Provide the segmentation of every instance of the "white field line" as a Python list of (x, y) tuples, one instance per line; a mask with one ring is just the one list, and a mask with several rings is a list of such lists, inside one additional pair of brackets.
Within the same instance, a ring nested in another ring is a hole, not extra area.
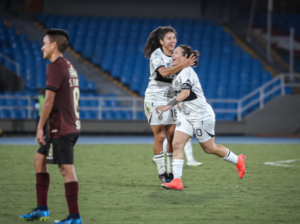
[(274, 162), (266, 162), (263, 164), (268, 165), (278, 166), (287, 167), (296, 167), (293, 165), (287, 165), (284, 163), (290, 163), (295, 162), (300, 160), (300, 159), (295, 159), (291, 160), (278, 161)]

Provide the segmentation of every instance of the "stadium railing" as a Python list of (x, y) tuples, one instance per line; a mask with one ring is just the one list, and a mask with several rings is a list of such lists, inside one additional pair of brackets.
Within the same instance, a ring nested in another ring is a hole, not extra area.
[(0, 57), (9, 63), (14, 65), (16, 68), (16, 73), (19, 77), (20, 75), (20, 66), (18, 62), (17, 62), (5, 55), (0, 52)]
[[(243, 116), (247, 114), (246, 111), (249, 110), (253, 111), (258, 108), (264, 108), (266, 102), (279, 95), (286, 95), (286, 87), (295, 87), (300, 88), (300, 83), (290, 81), (290, 74), (281, 74), (245, 96), (239, 99), (207, 99), (208, 103), (213, 104), (221, 103), (221, 107), (215, 107), (213, 106), (215, 113), (231, 114), (235, 114), (238, 121), (242, 121)], [(80, 97), (80, 101), (85, 101), (86, 105), (78, 107), (80, 112), (87, 111), (92, 111), (96, 113), (96, 115), (90, 119), (108, 119), (103, 116), (103, 112), (109, 111), (120, 112), (128, 112), (132, 113), (132, 118), (123, 118), (126, 119), (135, 120), (140, 119), (136, 114), (144, 112), (143, 101), (137, 98), (129, 97), (110, 97), (84, 96)], [(34, 118), (33, 114), (36, 111), (35, 106), (36, 96), (0, 96), (0, 113), (6, 110), (19, 110), (17, 111), (25, 110), (26, 117), (24, 117), (24, 112), (21, 118), (30, 119)], [(300, 79), (300, 75), (295, 75), (296, 79)], [(236, 105), (231, 108), (228, 106), (234, 104)], [(111, 119), (123, 119), (121, 118), (108, 118)], [(15, 117), (6, 117), (7, 118), (17, 118)], [(115, 104), (111, 102), (117, 102)], [(1, 116), (0, 117), (5, 118), (5, 117)]]
[[(139, 112), (144, 112), (143, 101), (133, 97), (97, 97), (90, 96), (86, 97), (80, 97), (80, 101), (87, 101), (89, 105), (83, 106), (79, 106), (79, 112), (86, 111), (93, 111), (97, 112), (97, 116), (93, 119), (103, 119), (103, 115), (102, 112), (107, 111), (121, 111), (125, 112), (127, 111), (132, 112), (132, 120), (142, 119), (136, 114)], [(37, 101), (37, 96), (14, 96), (0, 95), (0, 118), (5, 118), (12, 119), (16, 118), (25, 119), (32, 119), (36, 118), (35, 113), (38, 110), (34, 107)], [(15, 110), (19, 112), (22, 111), (26, 111), (26, 118), (24, 115), (15, 117), (16, 116), (1, 116), (1, 113), (9, 111), (11, 112)], [(111, 102), (119, 102), (117, 103), (123, 106), (113, 106)], [(109, 102), (109, 105), (106, 103)]]
[[(240, 99), (206, 99), (210, 104), (215, 103), (232, 104), (232, 103), (237, 105), (236, 109), (213, 109), (217, 113), (237, 113), (237, 121), (242, 121), (242, 118), (245, 111), (258, 104), (260, 109), (264, 108), (266, 100), (270, 100), (279, 94), (273, 94), (280, 90), (280, 96), (286, 94), (286, 87), (295, 87), (300, 88), (300, 83), (292, 82), (290, 80), (290, 74), (281, 74), (248, 94)], [(300, 75), (293, 75), (297, 78), (300, 78)]]

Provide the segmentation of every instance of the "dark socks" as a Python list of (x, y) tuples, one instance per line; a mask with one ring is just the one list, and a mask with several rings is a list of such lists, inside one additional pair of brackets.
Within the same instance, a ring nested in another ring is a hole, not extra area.
[(78, 199), (78, 182), (67, 182), (69, 183), (65, 183), (65, 192), (66, 198), (68, 205), (69, 212), (70, 216), (69, 217), (73, 219), (78, 219), (80, 216), (79, 217)]
[(48, 210), (47, 204), (48, 192), (50, 182), (50, 178), (49, 173), (36, 173), (36, 183), (37, 201), (38, 209), (44, 211), (44, 210)]

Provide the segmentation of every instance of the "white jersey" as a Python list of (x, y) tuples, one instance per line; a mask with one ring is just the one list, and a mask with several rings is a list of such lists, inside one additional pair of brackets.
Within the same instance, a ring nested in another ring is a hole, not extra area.
[(164, 105), (168, 103), (174, 96), (174, 92), (172, 88), (172, 85), (173, 75), (166, 78), (162, 77), (158, 70), (161, 67), (169, 68), (172, 67), (172, 57), (164, 54), (161, 48), (157, 48), (151, 55), (150, 60), (150, 72), (149, 83), (145, 93), (145, 102), (159, 102), (160, 105)]
[(199, 121), (204, 121), (210, 119), (215, 118), (214, 112), (211, 106), (207, 102), (205, 97), (199, 80), (197, 75), (194, 70), (190, 67), (186, 67), (179, 72), (179, 74), (175, 75), (172, 85), (176, 96), (184, 89), (190, 89), (190, 94), (184, 101), (180, 103), (182, 109), (181, 114), (186, 120), (192, 123)]

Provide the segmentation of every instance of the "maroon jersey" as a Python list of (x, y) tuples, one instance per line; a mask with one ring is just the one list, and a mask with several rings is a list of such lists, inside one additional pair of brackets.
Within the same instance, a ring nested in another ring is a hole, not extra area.
[(79, 82), (77, 72), (69, 61), (60, 57), (53, 62), (48, 65), (46, 71), (46, 89), (56, 92), (55, 98), (52, 109), (49, 116), (50, 136), (52, 138), (57, 138), (63, 135), (73, 133), (80, 132), (79, 107), (79, 99), (80, 95), (79, 86)]

